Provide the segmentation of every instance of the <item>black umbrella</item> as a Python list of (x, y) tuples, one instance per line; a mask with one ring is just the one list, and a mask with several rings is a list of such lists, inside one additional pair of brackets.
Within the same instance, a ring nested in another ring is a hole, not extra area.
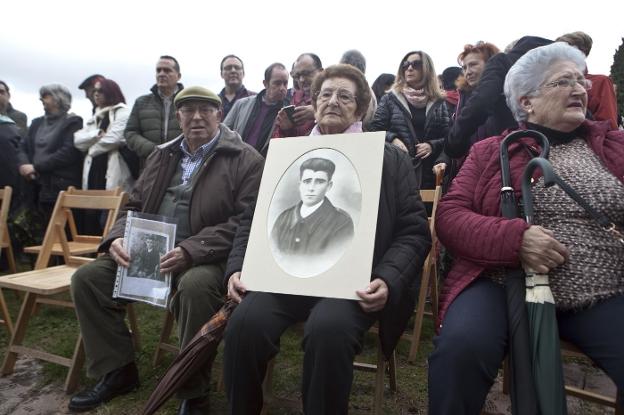
[[(531, 366), (531, 354), (529, 338), (529, 328), (527, 311), (525, 301), (525, 275), (523, 269), (507, 270), (505, 281), (507, 304), (509, 334), (510, 390), (512, 405), (512, 414), (517, 415), (529, 415), (538, 414), (537, 396), (535, 391)], [(518, 217), (518, 209), (511, 180), (508, 147), (513, 143), (522, 138), (532, 138), (539, 144), (542, 150), (540, 156), (547, 159), (549, 152), (549, 144), (547, 138), (539, 132), (532, 130), (520, 130), (510, 134), (501, 142), (500, 149), (501, 178), (502, 183), (501, 194), (501, 210), (504, 217), (509, 219)]]

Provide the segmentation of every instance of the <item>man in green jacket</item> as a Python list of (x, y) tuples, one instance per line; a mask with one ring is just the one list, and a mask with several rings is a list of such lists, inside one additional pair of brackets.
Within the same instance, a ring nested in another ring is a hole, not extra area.
[[(76, 413), (91, 410), (116, 397), (134, 390), (139, 383), (132, 339), (124, 321), (125, 307), (112, 298), (117, 266), (128, 267), (131, 259), (123, 240), (127, 210), (178, 218), (175, 248), (160, 257), (160, 273), (172, 273), (175, 290), (168, 307), (176, 319), (182, 349), (223, 304), (225, 292), (224, 275), (225, 265), (241, 215), (257, 195), (264, 159), (250, 146), (242, 142), (240, 136), (221, 123), (221, 100), (216, 94), (202, 87), (190, 87), (182, 90), (174, 99), (175, 113), (184, 133), (174, 140), (157, 146), (147, 160), (145, 168), (132, 191), (128, 202), (98, 249), (105, 254), (78, 269), (72, 278), (71, 288), (85, 349), (88, 376), (100, 379), (98, 383), (72, 397), (68, 408)], [(212, 357), (177, 393), (182, 401), (179, 414), (207, 413)]]
[(183, 89), (183, 85), (179, 81), (181, 77), (180, 68), (177, 60), (173, 56), (163, 55), (159, 59), (156, 65), (156, 83), (151, 89), (151, 93), (137, 98), (130, 114), (124, 135), (130, 150), (134, 151), (140, 160), (142, 170), (147, 158), (157, 146), (171, 140), (180, 135), (181, 131), (172, 103), (177, 93)]

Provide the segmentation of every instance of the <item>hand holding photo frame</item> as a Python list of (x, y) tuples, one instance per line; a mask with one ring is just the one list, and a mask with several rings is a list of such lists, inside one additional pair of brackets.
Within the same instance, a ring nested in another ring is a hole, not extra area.
[(356, 290), (365, 288), (370, 281), (380, 190), (385, 136), (383, 132), (287, 138), (271, 141), (268, 153), (242, 271), (241, 279), (248, 290), (358, 300)]
[(175, 219), (129, 211), (127, 215), (124, 237), (124, 245), (130, 256), (129, 268), (118, 266), (116, 279), (112, 298), (122, 298), (149, 303), (161, 307), (166, 307), (168, 302), (171, 289), (171, 273), (160, 274), (160, 258), (166, 253), (173, 249), (175, 244), (176, 228)]

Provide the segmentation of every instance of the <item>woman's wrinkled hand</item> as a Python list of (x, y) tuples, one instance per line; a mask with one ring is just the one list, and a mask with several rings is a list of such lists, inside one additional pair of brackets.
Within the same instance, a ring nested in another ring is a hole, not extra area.
[(553, 232), (540, 226), (532, 225), (524, 233), (519, 255), (521, 262), (526, 266), (538, 273), (545, 274), (551, 270), (562, 264), (568, 259), (569, 251), (566, 246), (555, 239)]
[(382, 310), (385, 306), (388, 299), (389, 291), (387, 284), (380, 278), (374, 278), (364, 290), (357, 290), (356, 293), (361, 299), (359, 303), (363, 311), (370, 313)]
[(246, 292), (246, 288), (240, 280), (241, 272), (236, 272), (231, 275), (228, 281), (228, 285), (227, 296), (231, 299), (237, 303), (241, 302)]

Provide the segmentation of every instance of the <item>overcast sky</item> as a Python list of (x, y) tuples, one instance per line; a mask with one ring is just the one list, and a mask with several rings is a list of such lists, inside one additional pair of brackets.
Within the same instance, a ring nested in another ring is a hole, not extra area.
[(30, 120), (43, 112), (38, 99), (38, 87), (50, 83), (61, 83), (69, 87), (74, 98), (72, 110), (83, 117), (90, 116), (90, 106), (77, 86), (89, 74), (100, 73), (118, 82), (130, 106), (139, 95), (146, 94), (154, 82), (154, 67), (159, 54), (174, 55), (181, 63), (182, 81), (185, 85), (203, 85), (217, 92), (223, 87), (218, 64), (224, 55), (234, 53), (243, 59), (246, 71), (245, 84), (250, 90), (261, 91), (263, 70), (277, 60), (289, 67), (299, 53), (316, 52), (326, 66), (337, 62), (344, 50), (359, 49), (367, 58), (367, 78), (371, 83), (382, 72), (395, 73), (401, 57), (410, 50), (423, 50), (432, 56), (438, 73), (452, 65), (465, 44), (483, 40), (492, 42), (502, 49), (510, 42), (524, 35), (535, 35), (554, 39), (561, 34), (582, 29), (593, 37), (594, 46), (588, 59), (589, 72), (609, 74), (614, 52), (624, 37), (624, 1), (563, 1), (559, 0), (485, 1), (416, 1), (404, 0), (352, 1), (330, 0), (298, 1), (150, 1), (44, 1), (20, 0), (3, 3), (0, 30), (0, 78), (10, 85), (13, 105), (28, 114)]

